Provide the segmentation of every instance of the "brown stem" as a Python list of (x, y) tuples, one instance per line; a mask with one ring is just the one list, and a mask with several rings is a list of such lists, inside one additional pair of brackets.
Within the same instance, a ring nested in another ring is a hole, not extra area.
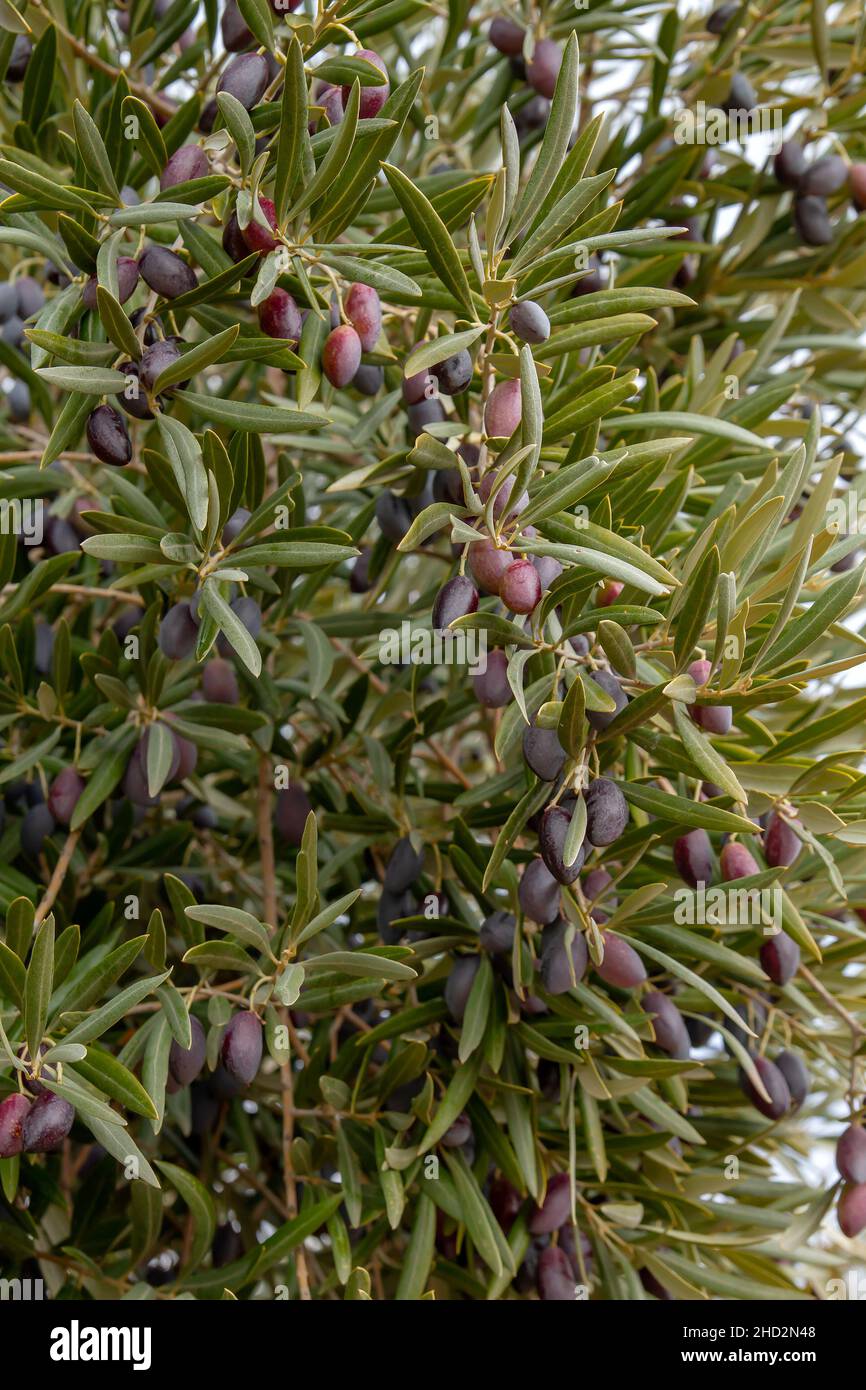
[[(281, 1068), (282, 1106), (282, 1153), (285, 1197), (285, 1204), (292, 1218), (297, 1214), (297, 1193), (292, 1164), (291, 1147), (294, 1135), (294, 1115), (292, 1063), (291, 1054)], [(304, 1247), (302, 1242), (296, 1249), (295, 1263), (301, 1300), (311, 1302), (311, 1295)], [(281, 1011), (281, 1022), (289, 1028), (289, 1009), (284, 1007)]]
[(257, 829), (261, 861), (263, 910), (266, 923), (273, 929), (277, 928), (278, 909), (276, 885), (276, 874), (271, 813), (271, 795), (273, 787), (271, 763), (269, 756), (263, 753), (259, 758), (257, 812)]
[(50, 880), (45, 894), (36, 911), (34, 919), (34, 927), (38, 927), (49, 913), (55, 901), (67, 872), (81, 833), (79, 828), (68, 835)]
[(829, 992), (805, 965), (801, 964), (799, 968), (799, 972), (807, 982), (818, 994), (832, 1011), (842, 1018), (850, 1030), (856, 1043), (863, 1034), (863, 1029), (858, 1021)]

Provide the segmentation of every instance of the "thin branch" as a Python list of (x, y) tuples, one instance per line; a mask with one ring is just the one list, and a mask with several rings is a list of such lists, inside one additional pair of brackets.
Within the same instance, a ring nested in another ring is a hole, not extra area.
[(48, 885), (46, 892), (36, 911), (34, 919), (34, 926), (38, 927), (49, 913), (61, 888), (81, 833), (80, 829), (69, 833)]

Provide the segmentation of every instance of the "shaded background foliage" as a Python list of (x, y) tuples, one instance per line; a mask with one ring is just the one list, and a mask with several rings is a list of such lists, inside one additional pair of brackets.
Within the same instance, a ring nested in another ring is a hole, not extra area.
[[(46, 501), (43, 544), (0, 535), (2, 1091), (9, 1157), (0, 1159), (3, 1271), (43, 1275), (55, 1297), (569, 1298), (823, 1298), (866, 1222), (866, 1170), (857, 1126), (839, 1160), (846, 1187), (822, 1181), (809, 1160), (816, 1136), (836, 1137), (862, 1105), (866, 795), (860, 746), (866, 700), (846, 686), (866, 647), (859, 629), (863, 268), (864, 13), (853, 4), (725, 4), (710, 17), (661, 3), (515, 6), (491, 44), (494, 7), (464, 3), (183, 4), (0, 3), (3, 130), (0, 241), (5, 272), (0, 499)], [(460, 571), (468, 583), (436, 616), (486, 637), (493, 672), (479, 690), (464, 665), (384, 664), (378, 637), (407, 619), (428, 632), (438, 593)], [(684, 141), (682, 115), (699, 105), (764, 115), (800, 143), (774, 165), (761, 144)], [(677, 916), (699, 879), (776, 891), (785, 944), (752, 921)], [(499, 603), (498, 552), (535, 559), (520, 571)], [(592, 797), (629, 816), (604, 834)], [(58, 1135), (34, 1133), (34, 1114), (57, 1116)], [(145, 401), (125, 398), (130, 374), (147, 387)]]

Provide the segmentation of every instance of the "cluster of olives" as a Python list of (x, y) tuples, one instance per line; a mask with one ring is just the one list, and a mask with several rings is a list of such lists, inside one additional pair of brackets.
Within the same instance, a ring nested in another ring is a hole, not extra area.
[(64, 768), (56, 775), (45, 798), (40, 780), (14, 782), (5, 790), (5, 803), (0, 801), (0, 831), (4, 825), (6, 809), (21, 814), (19, 834), (21, 851), (27, 858), (36, 859), (42, 851), (45, 839), (53, 834), (58, 825), (68, 826), (78, 800), (86, 784), (74, 768)]
[[(378, 292), (371, 286), (355, 282), (348, 287), (341, 307), (335, 296), (331, 310), (331, 328), (321, 351), (321, 368), (327, 380), (337, 389), (352, 387), (365, 395), (375, 395), (385, 382), (382, 366), (361, 360), (376, 349), (382, 330), (382, 306)], [(217, 84), (217, 94), (228, 93), (249, 112), (260, 102), (276, 73), (269, 55), (237, 51), (255, 42), (233, 0), (223, 13), (223, 33), (227, 48), (238, 53), (227, 65)], [(126, 304), (141, 282), (168, 302), (196, 288), (197, 274), (185, 257), (161, 245), (151, 244), (136, 259), (126, 256), (117, 259), (118, 301)], [(166, 334), (158, 318), (149, 316), (143, 339), (145, 347), (140, 360), (120, 363), (119, 371), (136, 380), (140, 390), (126, 389), (119, 397), (121, 407), (135, 419), (150, 420), (165, 402), (152, 395), (159, 375), (181, 356), (182, 338)], [(259, 194), (255, 216), (243, 228), (233, 210), (223, 228), (222, 247), (236, 264), (254, 254), (266, 256), (278, 247), (277, 213), (273, 200)], [(132, 459), (132, 444), (123, 417), (113, 405), (100, 404), (87, 421), (87, 438), (94, 455), (105, 464), (122, 467)], [(278, 285), (257, 309), (260, 332), (297, 347), (309, 309), (300, 307), (291, 293)], [(159, 181), (162, 191), (205, 177), (211, 169), (207, 153), (198, 143), (180, 147), (170, 156)], [(390, 88), (387, 80), (383, 85), (361, 89), (360, 119), (375, 118), (387, 99)], [(320, 96), (331, 124), (340, 120), (349, 90), (330, 87)], [(84, 308), (97, 308), (97, 279), (94, 274), (84, 284)], [(211, 130), (218, 111), (215, 98), (204, 107), (199, 123), (204, 132)], [(370, 50), (360, 50), (357, 56), (377, 66), (388, 79), (383, 59)], [(144, 310), (132, 314), (132, 325), (138, 327)]]
[[(260, 1067), (263, 1049), (263, 1029), (260, 1019), (251, 1011), (235, 1013), (225, 1027), (220, 1045), (220, 1065), (228, 1077), (244, 1086), (248, 1086), (255, 1078)], [(190, 1015), (191, 1043), (188, 1049), (182, 1048), (176, 1039), (172, 1042), (169, 1058), (169, 1078), (168, 1089), (171, 1094), (194, 1083), (201, 1073), (206, 1058), (206, 1039), (203, 1027), (195, 1015)]]
[[(10, 1158), (22, 1153), (46, 1153), (58, 1150), (71, 1130), (75, 1117), (75, 1109), (67, 1100), (44, 1087), (37, 1078), (28, 1076), (23, 1083), (34, 1099), (20, 1091), (7, 1096), (0, 1104), (0, 1158)], [(263, 1053), (263, 1028), (260, 1020), (253, 1012), (235, 1013), (225, 1027), (220, 1045), (220, 1065), (213, 1078), (217, 1094), (221, 1084), (225, 1095), (234, 1094), (237, 1088), (249, 1086), (258, 1073)], [(206, 1039), (203, 1027), (195, 1015), (190, 1015), (191, 1041), (189, 1048), (182, 1048), (175, 1039), (170, 1048), (167, 1090), (172, 1094), (195, 1082), (202, 1070), (206, 1055)]]
[[(34, 319), (44, 306), (45, 296), (41, 285), (30, 276), (21, 276), (16, 280), (0, 283), (0, 338), (8, 346), (18, 351), (22, 350), (28, 345), (24, 330), (26, 323)], [(13, 382), (5, 398), (8, 418), (12, 424), (24, 424), (29, 420), (31, 409), (30, 389), (25, 381), (18, 379)]]
[(840, 155), (828, 154), (809, 162), (803, 147), (797, 140), (791, 139), (783, 143), (773, 158), (773, 168), (777, 181), (794, 193), (793, 214), (795, 230), (801, 242), (809, 246), (823, 246), (833, 241), (833, 229), (828, 210), (827, 199), (847, 187), (857, 210), (866, 209), (866, 163), (848, 165)]
[[(740, 1085), (745, 1095), (760, 1113), (773, 1120), (781, 1119), (789, 1110), (799, 1108), (808, 1092), (808, 1072), (797, 1054), (785, 1050), (773, 1061), (759, 1054), (751, 1058), (768, 1096), (761, 1095), (743, 1069), (739, 1073)], [(712, 845), (706, 830), (698, 828), (678, 838), (673, 845), (674, 863), (683, 880), (692, 887), (712, 884), (715, 874), (715, 862)], [(763, 854), (767, 867), (787, 867), (794, 863), (803, 846), (791, 822), (774, 810), (764, 817), (761, 825)], [(782, 987), (794, 977), (800, 965), (800, 947), (786, 932), (779, 930), (764, 941), (759, 952), (761, 966), (773, 984)], [(721, 848), (718, 861), (723, 882), (731, 882), (759, 874), (764, 870), (749, 849), (737, 840), (728, 840)], [(754, 1016), (749, 1021), (753, 1031), (760, 1033), (767, 1022), (763, 1005), (756, 1004)], [(716, 795), (719, 789), (704, 783), (703, 795)], [(733, 1031), (743, 1045), (749, 1045), (748, 1033)]]
[(546, 123), (563, 56), (561, 46), (554, 39), (529, 34), (525, 28), (507, 16), (500, 15), (493, 19), (488, 30), (488, 37), (493, 48), (509, 59), (514, 76), (527, 84), (534, 94), (516, 113), (517, 130), (522, 134), (541, 127)]
[[(393, 924), (401, 919), (413, 916), (419, 911), (420, 901), (413, 889), (417, 888), (424, 866), (423, 854), (416, 850), (410, 838), (406, 836), (397, 842), (388, 859), (386, 866), (377, 912), (377, 924), (383, 940), (388, 944), (394, 944), (400, 939), (401, 933)], [(448, 903), (443, 899), (439, 899), (440, 911), (447, 911)]]
[(22, 1092), (11, 1093), (0, 1104), (0, 1158), (10, 1158), (23, 1153), (46, 1153), (58, 1149), (71, 1130), (75, 1117), (74, 1107), (62, 1097), (48, 1090), (37, 1081), (28, 1080), (26, 1084), (34, 1096), (33, 1100)]
[(840, 1228), (846, 1236), (854, 1238), (866, 1228), (866, 1131), (860, 1123), (851, 1123), (838, 1139), (836, 1150), (836, 1163), (839, 1174), (845, 1183), (838, 1202), (837, 1215)]
[[(541, 1301), (574, 1301), (580, 1284), (592, 1275), (592, 1245), (586, 1235), (577, 1233), (571, 1221), (570, 1181), (567, 1174), (557, 1173), (550, 1177), (542, 1202), (533, 1209), (527, 1220), (531, 1240), (514, 1282), (515, 1290), (524, 1294), (535, 1288)], [(501, 1176), (490, 1183), (489, 1198), (491, 1207), (504, 1233), (509, 1233), (522, 1204), (520, 1194)]]

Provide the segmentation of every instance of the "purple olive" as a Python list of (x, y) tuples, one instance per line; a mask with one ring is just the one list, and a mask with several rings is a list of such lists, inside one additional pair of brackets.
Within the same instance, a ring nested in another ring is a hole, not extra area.
[(350, 588), (353, 593), (360, 594), (368, 592), (372, 586), (372, 580), (370, 576), (370, 565), (373, 551), (368, 547), (364, 547), (352, 563), (349, 574), (349, 580)]
[(839, 1137), (836, 1148), (836, 1166), (841, 1177), (847, 1182), (853, 1184), (866, 1183), (866, 1130), (859, 1124), (852, 1122)]
[(479, 598), (478, 591), (469, 579), (462, 575), (457, 575), (443, 585), (436, 597), (432, 613), (432, 626), (437, 630), (448, 628), (457, 618), (473, 613), (477, 610)]
[(198, 750), (196, 744), (172, 731), (172, 736), (177, 756), (177, 765), (173, 775), (173, 780), (180, 782), (191, 776), (197, 766), (198, 756)]
[(212, 1268), (218, 1269), (228, 1265), (241, 1258), (246, 1250), (241, 1234), (227, 1221), (219, 1225), (216, 1229), (211, 1247), (211, 1260)]
[(458, 957), (453, 966), (446, 982), (444, 992), (444, 999), (453, 1020), (458, 1023), (462, 1022), (474, 982), (481, 962), (478, 955)]
[(575, 881), (583, 865), (585, 857), (585, 842), (581, 844), (573, 864), (566, 866), (563, 858), (566, 840), (571, 824), (571, 815), (561, 806), (548, 806), (542, 817), (539, 832), (539, 846), (543, 860), (548, 870), (560, 884), (569, 884)]
[(217, 84), (216, 93), (224, 92), (234, 97), (248, 111), (257, 105), (264, 94), (269, 82), (269, 68), (266, 58), (260, 54), (240, 54), (228, 63)]
[(634, 988), (646, 979), (646, 972), (640, 957), (625, 939), (608, 931), (603, 933), (604, 955), (602, 963), (595, 967), (598, 974), (609, 984), (624, 989)]
[(738, 13), (740, 6), (737, 0), (725, 0), (725, 2), (712, 11), (706, 21), (706, 30), (715, 35), (719, 35), (723, 33), (734, 16)]
[(158, 637), (158, 644), (164, 656), (172, 660), (183, 660), (192, 655), (195, 649), (198, 637), (198, 623), (193, 615), (190, 602), (182, 601), (170, 608), (160, 622)]
[(769, 1102), (760, 1095), (745, 1072), (741, 1068), (739, 1074), (741, 1089), (754, 1107), (768, 1119), (779, 1120), (791, 1107), (791, 1098), (787, 1083), (782, 1073), (775, 1064), (765, 1057), (755, 1056), (753, 1061), (761, 1081), (769, 1097)]
[(375, 505), (375, 516), (383, 535), (397, 544), (401, 541), (411, 526), (412, 520), (411, 508), (407, 500), (389, 491), (380, 492)]
[(259, 1018), (251, 1012), (236, 1013), (229, 1021), (223, 1035), (220, 1052), (222, 1064), (230, 1076), (246, 1085), (250, 1084), (257, 1074), (261, 1060), (263, 1047), (263, 1029)]
[(527, 77), (530, 84), (540, 96), (548, 99), (553, 97), (562, 61), (562, 51), (560, 45), (553, 39), (541, 39), (536, 42), (532, 56), (527, 66)]
[(866, 209), (866, 163), (852, 163), (848, 169), (849, 183), (852, 199), (856, 208), (861, 211)]
[(520, 340), (531, 345), (536, 345), (544, 342), (549, 338), (551, 329), (550, 320), (542, 307), (533, 301), (528, 300), (515, 304), (510, 311), (509, 322), (511, 329)]
[[(515, 517), (521, 513), (529, 503), (528, 494), (524, 491), (515, 499), (511, 499), (515, 482), (515, 475), (508, 475), (497, 488), (493, 500), (493, 516), (500, 517), (507, 509), (509, 517)], [(489, 470), (480, 480), (476, 490), (479, 497), (486, 505), (489, 501), (496, 481), (496, 470)], [(462, 492), (459, 500), (462, 500)]]
[(775, 1060), (775, 1065), (782, 1074), (788, 1086), (792, 1101), (793, 1108), (797, 1109), (802, 1105), (809, 1093), (810, 1082), (809, 1073), (802, 1059), (798, 1054), (788, 1050), (779, 1053)]
[(798, 857), (802, 847), (802, 842), (789, 822), (784, 819), (777, 813), (772, 812), (764, 837), (764, 850), (768, 865), (772, 867), (790, 866)]
[(355, 328), (350, 325), (342, 325), (332, 330), (325, 342), (322, 354), (322, 369), (329, 382), (338, 389), (348, 386), (356, 374), (361, 362), (362, 348), (361, 340)]
[[(582, 932), (563, 921), (558, 921), (545, 926), (542, 936), (540, 971), (543, 986), (548, 994), (558, 995), (566, 992), (583, 978), (588, 964), (588, 949)], [(565, 941), (569, 930), (573, 930), (573, 939), (568, 947)]]
[(180, 1087), (189, 1086), (198, 1076), (204, 1064), (206, 1053), (206, 1037), (202, 1025), (194, 1015), (190, 1015), (191, 1035), (191, 1043), (188, 1049), (183, 1049), (176, 1039), (172, 1041), (169, 1057), (170, 1072)]
[(31, 57), (33, 46), (32, 40), (26, 35), (20, 34), (15, 37), (6, 69), (5, 79), (10, 82), (16, 83), (23, 80)]
[(796, 189), (807, 167), (806, 159), (802, 146), (796, 140), (790, 140), (783, 143), (775, 155), (773, 161), (774, 174), (778, 182), (787, 188)]
[(582, 889), (585, 897), (590, 901), (601, 895), (604, 890), (613, 880), (607, 870), (600, 866), (590, 870), (586, 875), (582, 884)]
[(759, 954), (762, 967), (773, 982), (779, 986), (783, 986), (795, 975), (800, 963), (800, 949), (790, 936), (780, 931), (762, 943)]
[[(232, 601), (230, 607), (253, 638), (257, 638), (260, 634), (262, 623), (262, 613), (259, 604), (249, 596), (242, 596)], [(222, 657), (229, 658), (233, 650), (225, 635), (221, 633), (217, 640), (217, 650)]]
[(222, 238), (222, 247), (231, 260), (236, 264), (246, 259), (251, 253), (239, 224), (236, 213), (232, 212), (224, 228)]
[(152, 393), (156, 384), (157, 379), (164, 370), (175, 363), (182, 356), (176, 343), (170, 339), (164, 339), (156, 342), (145, 350), (139, 363), (139, 379), (142, 385), (148, 393)]
[(652, 1023), (656, 1045), (676, 1060), (687, 1060), (690, 1054), (690, 1038), (683, 1018), (669, 996), (657, 991), (650, 991), (641, 1000), (642, 1009), (652, 1016)]
[(180, 148), (170, 157), (163, 170), (160, 180), (160, 189), (165, 190), (186, 182), (205, 177), (210, 169), (206, 152), (199, 145), (187, 145)]
[(571, 297), (578, 297), (588, 294), (597, 293), (605, 289), (606, 279), (597, 256), (593, 254), (588, 259), (586, 271), (577, 282), (571, 292)]
[(866, 1183), (846, 1186), (841, 1194), (837, 1209), (837, 1218), (843, 1234), (849, 1238), (856, 1238), (866, 1227)]
[(794, 203), (794, 226), (800, 241), (809, 246), (820, 246), (829, 244), (833, 238), (833, 228), (829, 218), (825, 200), (820, 195), (796, 196)]
[(713, 862), (711, 845), (707, 831), (699, 827), (676, 840), (673, 847), (674, 864), (683, 880), (693, 888), (697, 888), (699, 882), (709, 886), (713, 880)]
[(523, 558), (514, 561), (504, 570), (500, 583), (499, 595), (506, 607), (512, 612), (523, 615), (528, 615), (534, 611), (542, 597), (541, 581), (537, 570), (530, 560)]
[(345, 313), (360, 340), (363, 351), (370, 352), (375, 348), (381, 332), (382, 322), (382, 312), (380, 299), (377, 291), (372, 287), (359, 283), (353, 283), (350, 287), (344, 302)]
[[(388, 80), (383, 85), (373, 86), (361, 86), (360, 95), (359, 118), (364, 119), (374, 118), (379, 114), (389, 95), (390, 89)], [(388, 71), (382, 58), (375, 52), (368, 49), (361, 49), (353, 56), (366, 61), (379, 69), (387, 80)], [(341, 90), (344, 104), (348, 102), (351, 91), (350, 85), (344, 85)]]
[(23, 1127), (32, 1104), (31, 1100), (18, 1092), (6, 1097), (0, 1104), (0, 1158), (11, 1158), (22, 1152), (24, 1147)]
[(277, 229), (277, 220), (276, 209), (273, 201), (259, 194), (258, 205), (265, 220), (264, 225), (256, 216), (240, 231), (248, 252), (255, 252), (266, 255), (276, 249), (277, 239), (274, 233)]
[(68, 827), (78, 801), (85, 787), (85, 782), (74, 768), (69, 767), (62, 770), (55, 778), (49, 790), (47, 805), (55, 821)]
[(566, 753), (559, 741), (556, 729), (542, 728), (533, 724), (526, 728), (523, 737), (523, 752), (524, 758), (531, 771), (543, 781), (552, 782), (561, 774), (566, 758)]
[(515, 697), (507, 676), (508, 659), (502, 649), (495, 649), (487, 654), (486, 669), (473, 676), (473, 686), (478, 702), (487, 708), (501, 708), (511, 703)]
[(138, 262), (141, 275), (149, 287), (156, 293), (166, 299), (172, 299), (196, 288), (197, 280), (195, 273), (191, 266), (174, 252), (163, 246), (151, 245), (145, 249)]
[(529, 1218), (528, 1227), (531, 1234), (535, 1235), (548, 1234), (556, 1231), (569, 1220), (571, 1212), (571, 1195), (569, 1174), (561, 1173), (553, 1175), (548, 1183), (542, 1204), (536, 1207)]
[(807, 167), (800, 180), (799, 190), (802, 195), (814, 195), (825, 197), (839, 191), (848, 182), (848, 166), (840, 156), (831, 154), (819, 158)]
[(514, 916), (510, 913), (503, 910), (496, 910), (483, 921), (479, 934), (481, 946), (484, 950), (493, 955), (510, 953), (512, 949), (516, 924)]
[(423, 854), (416, 851), (409, 836), (405, 836), (398, 841), (388, 858), (383, 883), (384, 891), (399, 894), (410, 888), (422, 872), (424, 859)]
[(293, 296), (278, 286), (258, 307), (258, 318), (261, 331), (268, 336), (298, 343), (302, 329), (301, 313)]
[(407, 421), (410, 432), (415, 438), (430, 425), (440, 423), (446, 418), (444, 406), (438, 397), (429, 397), (409, 406), (407, 410)]
[(522, 397), (520, 380), (516, 378), (499, 382), (493, 389), (486, 403), (484, 415), (484, 425), (486, 434), (490, 437), (510, 438), (521, 422), (522, 414)]
[(516, 56), (521, 54), (525, 37), (525, 30), (518, 24), (504, 16), (496, 16), (491, 23), (488, 32), (489, 39), (493, 47), (502, 54), (508, 56)]
[[(436, 394), (437, 387), (435, 380), (428, 370), (424, 369), (408, 377), (404, 376), (402, 380), (401, 389), (404, 402), (408, 405), (413, 405)], [(421, 344), (417, 342), (413, 347), (413, 351)]]
[(749, 79), (742, 72), (738, 71), (733, 74), (726, 102), (724, 108), (729, 114), (752, 110), (757, 104), (757, 95)]
[(75, 1118), (74, 1108), (68, 1101), (48, 1090), (36, 1097), (23, 1121), (23, 1138), (25, 1151), (29, 1153), (50, 1152), (58, 1148), (69, 1133)]
[(380, 896), (377, 912), (377, 923), (382, 939), (387, 944), (397, 944), (402, 936), (402, 930), (392, 926), (394, 922), (417, 914), (419, 904), (414, 895), (408, 890), (402, 893), (392, 893), (384, 889)]
[(221, 537), (223, 546), (227, 546), (235, 541), (250, 519), (251, 514), (246, 508), (240, 507), (229, 517), (224, 526)]
[(86, 433), (89, 446), (97, 459), (106, 464), (114, 466), (123, 466), (131, 461), (132, 455), (132, 445), (128, 431), (122, 416), (115, 408), (107, 404), (102, 404), (93, 410), (87, 420)]
[(551, 1246), (541, 1251), (537, 1266), (537, 1289), (541, 1301), (574, 1301), (576, 1297), (576, 1287), (572, 1268), (566, 1252), (559, 1246)]
[(720, 863), (722, 879), (727, 882), (751, 876), (760, 873), (760, 867), (754, 857), (745, 846), (735, 841), (730, 841), (721, 848)]
[(471, 355), (465, 348), (434, 365), (431, 369), (438, 383), (440, 390), (445, 394), (452, 397), (466, 391), (471, 383), (474, 367)]
[(618, 679), (611, 672), (601, 669), (591, 673), (591, 678), (604, 692), (612, 697), (616, 707), (612, 712), (587, 710), (586, 715), (588, 721), (592, 728), (599, 732), (606, 729), (626, 706), (628, 702), (628, 698), (622, 688)]
[(32, 806), (25, 814), (20, 824), (20, 841), (22, 852), (35, 859), (42, 851), (45, 839), (53, 833), (56, 827), (54, 819), (47, 805), (41, 803)]
[[(119, 257), (116, 264), (118, 288), (117, 299), (123, 305), (133, 294), (138, 284), (140, 272), (139, 262), (129, 257)], [(82, 302), (85, 308), (93, 310), (97, 308), (97, 276), (91, 276), (85, 285), (82, 295)]]
[(214, 657), (205, 664), (202, 676), (202, 691), (207, 702), (234, 705), (239, 702), (240, 694), (237, 678), (233, 666), (223, 658)]
[(544, 924), (554, 921), (559, 914), (560, 902), (560, 886), (541, 858), (535, 858), (527, 865), (523, 872), (519, 887), (519, 900), (521, 908), (525, 915), (534, 921)]
[(384, 384), (384, 368), (376, 365), (362, 363), (351, 382), (352, 387), (363, 395), (368, 396), (375, 396), (382, 388)]
[(22, 320), (30, 319), (39, 313), (45, 304), (45, 294), (40, 284), (33, 278), (25, 275), (17, 279), (14, 284), (17, 313)]
[(316, 100), (316, 105), (321, 106), (330, 126), (334, 126), (342, 122), (344, 114), (344, 107), (341, 89), (333, 86), (326, 85), (320, 90)]
[(593, 780), (584, 794), (587, 816), (587, 838), (592, 845), (599, 847), (610, 845), (619, 838), (627, 826), (629, 817), (628, 804), (619, 787), (609, 779), (601, 777)]
[(472, 1141), (474, 1137), (470, 1119), (465, 1113), (461, 1113), (448, 1129), (440, 1141), (445, 1148), (461, 1148)]
[(242, 15), (236, 0), (226, 0), (221, 19), (221, 32), (223, 45), (228, 52), (240, 52), (254, 43), (254, 37)]
[(278, 836), (290, 846), (300, 847), (307, 819), (313, 808), (309, 798), (303, 787), (292, 785), (279, 791), (276, 804), (275, 821)]
[(554, 582), (563, 571), (562, 565), (556, 560), (549, 556), (536, 555), (532, 558), (532, 562), (538, 573), (543, 593), (548, 591)]

